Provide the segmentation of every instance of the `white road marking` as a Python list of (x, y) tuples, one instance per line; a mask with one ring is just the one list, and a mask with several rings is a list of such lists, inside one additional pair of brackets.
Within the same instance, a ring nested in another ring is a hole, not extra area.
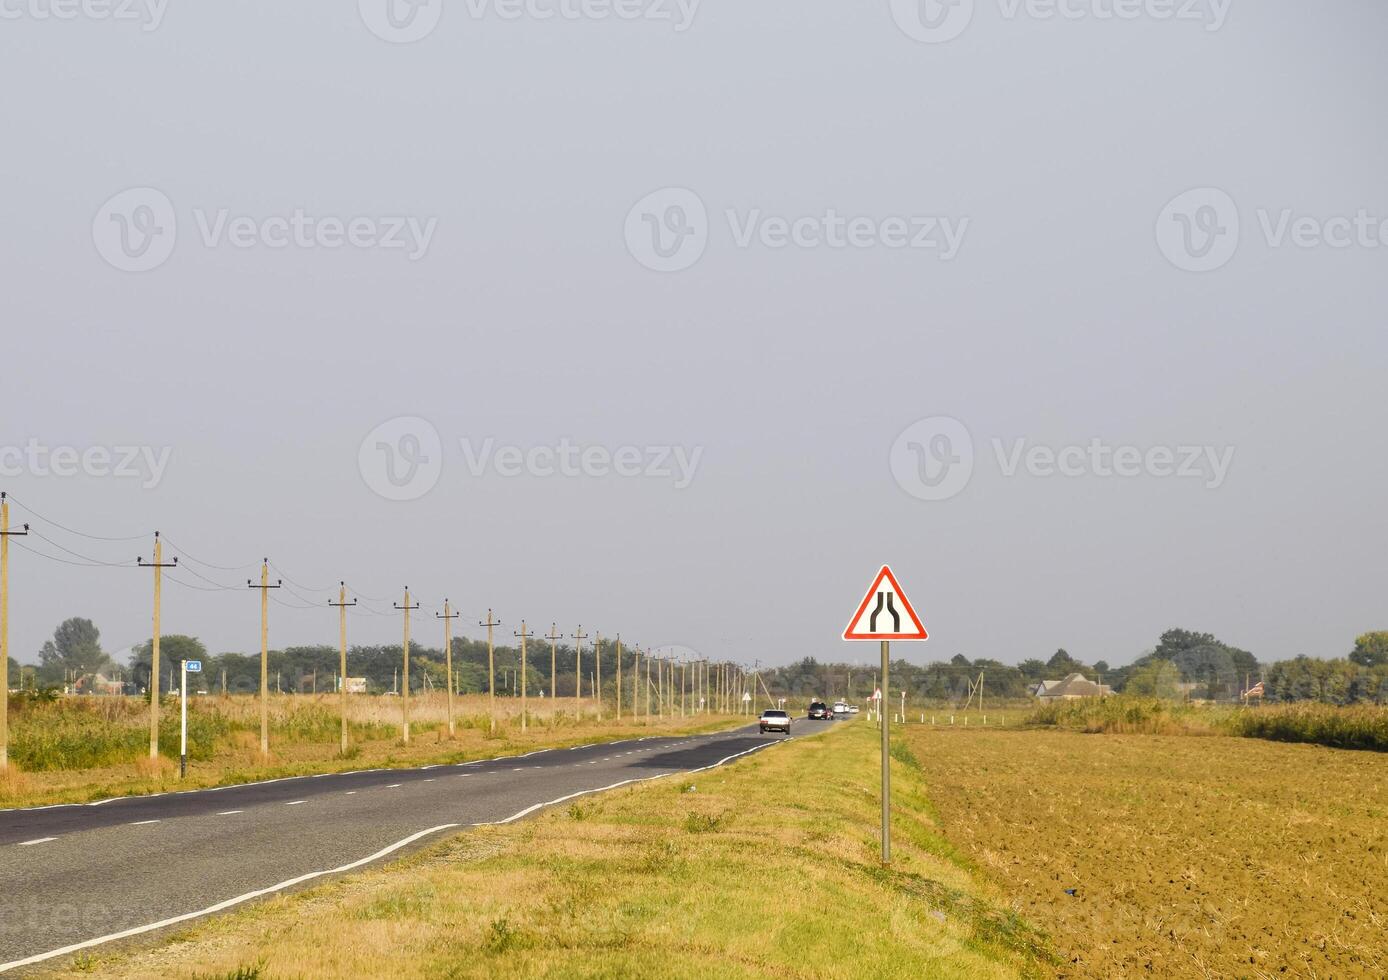
[(426, 783), (435, 781), (435, 779), (433, 778), (427, 778), (421, 781)]
[(161, 821), (157, 819), (152, 819), (150, 820), (146, 820), (133, 822), (129, 825), (134, 826), (139, 826), (144, 825), (155, 824)]
[(30, 846), (52, 841), (58, 839), (55, 837), (45, 837), (41, 838), (18, 843), (18, 846)]
[(354, 795), (358, 792), (354, 790), (352, 791), (346, 791), (345, 795)]
[(295, 805), (301, 805), (307, 802), (304, 800), (298, 800), (294, 801), (290, 801), (285, 804), (290, 806)]
[(235, 810), (221, 811), (216, 815), (233, 815), (242, 813), (245, 811), (237, 809), (239, 810)]
[(385, 787), (386, 788), (401, 788), (399, 787), (403, 784), (396, 783), (398, 784), (391, 784)]
[(323, 876), (344, 873), (382, 858), (427, 836), (458, 827), (456, 822), (437, 826), (415, 833), (364, 858), (335, 868), (311, 872), (283, 882), (229, 899), (197, 911), (186, 913), (146, 925), (73, 944), (18, 960), (0, 964), (0, 973), (114, 941), (156, 930), (218, 912), (253, 899), (277, 892)]

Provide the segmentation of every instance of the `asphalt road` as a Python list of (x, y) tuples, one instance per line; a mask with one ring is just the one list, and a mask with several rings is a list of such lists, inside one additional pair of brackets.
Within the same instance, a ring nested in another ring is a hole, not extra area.
[[(0, 811), (0, 973), (106, 942), (169, 927), (272, 892), (359, 867), (467, 826), (510, 821), (571, 797), (640, 780), (713, 766), (784, 740), (784, 735), (761, 735), (752, 727), (712, 735), (646, 738), (453, 765), (308, 776), (229, 787), (24, 810)], [(824, 730), (826, 725), (801, 718), (793, 726), (796, 738)]]

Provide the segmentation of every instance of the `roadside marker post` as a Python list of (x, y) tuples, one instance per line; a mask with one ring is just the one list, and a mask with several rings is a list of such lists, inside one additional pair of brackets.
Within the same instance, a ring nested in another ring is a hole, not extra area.
[(201, 673), (202, 669), (201, 660), (182, 660), (181, 665), (181, 731), (180, 754), (180, 779), (186, 778), (187, 756), (187, 687), (189, 673)]
[[(884, 563), (843, 633), (842, 639), (852, 641), (876, 641), (880, 643), (881, 671), (881, 692), (889, 691), (890, 641), (894, 639), (924, 641), (929, 638), (925, 628), (888, 565)], [(884, 867), (890, 864), (890, 725), (883, 713), (883, 703), (878, 699), (877, 710), (881, 733), (881, 860)]]

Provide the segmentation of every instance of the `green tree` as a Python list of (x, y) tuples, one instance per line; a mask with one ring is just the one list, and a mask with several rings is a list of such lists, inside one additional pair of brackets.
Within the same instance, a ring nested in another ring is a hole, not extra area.
[(1181, 692), (1179, 687), (1180, 677), (1176, 665), (1171, 661), (1160, 659), (1154, 659), (1135, 669), (1129, 676), (1123, 693), (1174, 700), (1180, 698)]
[(1356, 638), (1354, 649), (1349, 655), (1350, 660), (1363, 667), (1375, 667), (1388, 664), (1388, 630), (1365, 633)]
[[(206, 660), (207, 652), (203, 643), (195, 637), (177, 634), (161, 636), (160, 646), (161, 688), (167, 686), (170, 668), (177, 670), (180, 660)], [(149, 690), (152, 655), (152, 638), (133, 649), (129, 663), (133, 682), (142, 690)]]
[(44, 684), (61, 685), (73, 674), (90, 673), (102, 670), (109, 664), (109, 658), (101, 651), (99, 630), (90, 619), (75, 617), (66, 620), (56, 628), (53, 639), (45, 642), (39, 653), (39, 677)]

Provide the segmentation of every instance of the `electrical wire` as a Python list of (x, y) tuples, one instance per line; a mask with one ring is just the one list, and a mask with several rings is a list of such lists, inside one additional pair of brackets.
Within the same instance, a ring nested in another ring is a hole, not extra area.
[(182, 581), (175, 576), (168, 574), (167, 569), (164, 578), (182, 587), (193, 590), (205, 592), (212, 592), (231, 591), (229, 587), (222, 586), (212, 587), (201, 586), (191, 583)]
[(185, 571), (210, 584), (217, 587), (217, 590), (226, 591), (239, 591), (242, 587), (238, 585), (235, 586), (222, 583), (203, 575), (195, 569), (190, 567), (179, 566), (179, 571)]
[(38, 519), (69, 533), (88, 539), (111, 542), (133, 541), (151, 537), (149, 533), (127, 536), (120, 536), (112, 537), (89, 534), (64, 525), (41, 514), (17, 498), (12, 494), (8, 494), (8, 499)]
[(192, 555), (165, 535), (164, 541), (180, 554), (180, 557), (205, 567), (223, 571), (238, 571), (258, 566), (261, 562), (252, 562), (240, 565), (230, 566), (220, 565), (202, 560)]
[(95, 561), (74, 561), (47, 554), (37, 550), (14, 539), (11, 544), (44, 559), (76, 567), (137, 567), (134, 561), (123, 563), (111, 563)]
[(121, 567), (131, 564), (131, 560), (118, 562), (109, 562), (71, 550), (47, 537), (41, 533), (30, 528), (29, 534), (42, 540), (56, 548), (73, 557), (81, 559), (93, 565), (99, 565), (113, 567)]
[(314, 592), (330, 592), (337, 588), (333, 586), (323, 587), (311, 587), (298, 582), (293, 579), (273, 562), (269, 562), (269, 567), (275, 571), (280, 578), (305, 591)]

